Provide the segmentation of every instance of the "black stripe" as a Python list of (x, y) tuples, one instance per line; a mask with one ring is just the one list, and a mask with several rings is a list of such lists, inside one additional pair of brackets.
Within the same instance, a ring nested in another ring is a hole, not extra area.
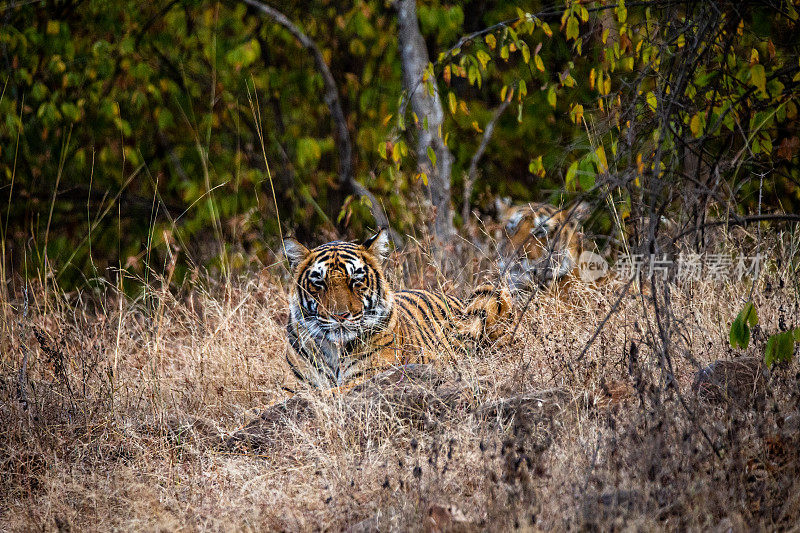
[[(397, 302), (405, 312), (408, 319), (402, 322), (401, 326), (405, 326), (406, 331), (410, 334), (417, 333), (416, 337), (418, 337), (422, 344), (435, 345), (432, 340), (429, 333), (424, 329), (416, 318), (414, 312), (408, 307), (409, 303), (406, 298), (404, 298)], [(417, 348), (421, 349), (425, 347), (422, 345)]]
[[(427, 322), (419, 319), (412, 313), (410, 313), (415, 324), (428, 344), (428, 348), (431, 349), (437, 348), (441, 342), (436, 331), (431, 328)], [(416, 301), (412, 300), (411, 303), (421, 312), (425, 311)], [(407, 291), (415, 293), (418, 291)]]

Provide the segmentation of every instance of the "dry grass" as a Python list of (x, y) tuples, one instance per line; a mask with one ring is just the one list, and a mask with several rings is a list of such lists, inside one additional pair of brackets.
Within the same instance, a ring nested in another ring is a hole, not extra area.
[[(277, 275), (254, 275), (239, 281), (195, 283), (167, 291), (152, 282), (138, 299), (121, 297), (112, 286), (93, 294), (65, 294), (32, 286), (26, 316), (20, 286), (4, 305), (5, 330), (0, 361), (0, 495), (0, 529), (253, 530), (379, 529), (422, 530), (622, 528), (651, 529), (792, 529), (800, 521), (799, 403), (798, 362), (770, 372), (764, 393), (703, 403), (691, 390), (696, 370), (710, 362), (737, 357), (728, 344), (728, 327), (750, 292), (750, 284), (697, 283), (671, 286), (673, 380), (648, 345), (648, 329), (655, 327), (652, 302), (632, 288), (582, 359), (577, 357), (617, 298), (621, 283), (572, 286), (567, 294), (542, 293), (532, 300), (514, 340), (438, 369), (440, 384), (418, 383), (434, 395), (449, 384), (458, 387), (457, 401), (403, 406), (390, 393), (340, 396), (301, 391), (309, 416), (282, 418), (259, 447), (227, 446), (222, 442), (268, 406), (290, 397), (283, 387), (296, 388), (284, 364), (286, 304), (283, 283)], [(754, 299), (761, 321), (747, 354), (760, 357), (769, 333), (798, 325), (797, 280), (778, 238), (771, 268), (755, 285)], [(24, 359), (28, 372), (19, 378)]]

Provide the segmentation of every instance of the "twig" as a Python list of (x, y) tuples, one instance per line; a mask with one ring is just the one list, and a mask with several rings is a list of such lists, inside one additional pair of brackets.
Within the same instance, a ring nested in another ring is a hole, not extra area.
[(469, 168), (464, 185), (462, 213), (463, 222), (466, 226), (470, 211), (470, 199), (472, 192), (473, 186), (477, 176), (477, 166), (487, 147), (491, 139), (497, 122), (501, 116), (511, 103), (511, 96), (510, 91), (508, 96), (494, 111), (492, 117), (486, 125), (479, 146), (471, 160)]

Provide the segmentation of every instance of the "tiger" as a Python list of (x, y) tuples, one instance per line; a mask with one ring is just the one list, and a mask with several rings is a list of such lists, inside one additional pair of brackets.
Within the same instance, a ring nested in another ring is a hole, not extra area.
[(505, 325), (511, 314), (511, 296), (508, 288), (480, 285), (466, 301), (450, 295), (415, 289), (392, 291), (381, 266), (389, 251), (388, 232), (382, 229), (362, 243), (339, 241), (328, 242), (310, 250), (295, 239), (284, 239), (284, 249), (292, 274), (289, 296), (288, 348), (286, 359), (295, 378), (315, 388), (332, 389), (362, 379), (390, 366), (430, 362), (442, 356), (456, 357), (470, 347), (499, 339), (505, 332)]
[(568, 207), (558, 207), (545, 203), (531, 203), (514, 206), (498, 203), (501, 225), (498, 237), (499, 243), (500, 267), (507, 275), (511, 288), (515, 291), (535, 289), (549, 286), (564, 279), (573, 274), (583, 259), (587, 246), (581, 227), (592, 211), (588, 203), (580, 202)]

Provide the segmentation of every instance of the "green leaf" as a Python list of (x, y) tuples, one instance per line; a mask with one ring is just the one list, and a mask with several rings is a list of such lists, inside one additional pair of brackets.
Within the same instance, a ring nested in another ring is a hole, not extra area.
[(769, 367), (776, 363), (791, 361), (795, 346), (793, 335), (792, 331), (788, 331), (771, 336), (768, 340), (765, 353), (765, 364)]
[(61, 111), (64, 117), (70, 121), (73, 122), (77, 122), (80, 116), (80, 112), (77, 106), (72, 103), (66, 102), (61, 105)]
[(525, 45), (523, 42), (522, 51), (523, 59), (526, 64), (529, 63), (530, 59), (530, 50), (526, 43)]
[(309, 137), (304, 137), (298, 140), (296, 148), (296, 154), (298, 166), (305, 168), (313, 168), (317, 165), (322, 154), (321, 146), (316, 139)]
[(752, 303), (748, 302), (733, 322), (730, 329), (729, 338), (732, 348), (737, 348), (745, 349), (748, 347), (750, 338), (750, 327), (755, 326), (758, 321), (757, 313)]
[(428, 145), (427, 152), (428, 157), (433, 165), (436, 165), (437, 159), (436, 155), (432, 147)]
[(541, 155), (536, 158), (530, 161), (528, 169), (530, 173), (540, 177), (544, 177), (545, 171), (543, 164), (542, 157)]
[(577, 190), (577, 185), (576, 181), (579, 161), (574, 161), (569, 167), (566, 174), (565, 182), (567, 190), (573, 191)]
[(556, 107), (557, 100), (556, 87), (552, 84), (548, 90), (547, 97), (547, 101), (550, 106), (554, 108)]
[(225, 59), (228, 64), (236, 70), (249, 66), (258, 59), (261, 51), (259, 41), (252, 39), (231, 50), (226, 54)]
[(755, 64), (750, 67), (750, 80), (751, 84), (758, 88), (764, 98), (769, 96), (766, 90), (766, 80), (765, 71), (763, 65)]

